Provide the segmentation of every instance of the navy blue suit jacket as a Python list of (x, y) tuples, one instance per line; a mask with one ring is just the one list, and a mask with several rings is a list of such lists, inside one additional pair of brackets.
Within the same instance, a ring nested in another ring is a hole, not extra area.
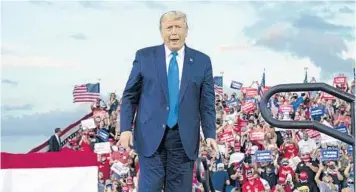
[[(164, 45), (145, 48), (137, 51), (131, 72), (122, 96), (122, 102), (120, 110), (120, 131), (130, 131), (133, 123), (136, 111), (135, 125), (133, 133), (134, 149), (141, 155), (148, 157), (154, 154), (161, 142), (165, 132), (169, 109), (169, 102), (168, 85)], [(189, 158), (193, 160), (197, 158), (200, 140), (200, 126), (201, 124), (205, 138), (216, 138), (215, 99), (211, 60), (207, 55), (198, 51), (185, 46), (185, 54), (179, 96), (179, 107), (178, 118), (179, 132), (184, 149)]]

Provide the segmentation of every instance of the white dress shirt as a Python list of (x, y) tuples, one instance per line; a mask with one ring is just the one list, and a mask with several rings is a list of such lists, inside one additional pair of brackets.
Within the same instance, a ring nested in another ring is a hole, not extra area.
[(60, 144), (60, 142), (59, 137), (56, 133), (55, 136), (59, 144)]
[[(181, 84), (181, 80), (183, 67), (184, 59), (184, 53), (185, 46), (184, 46), (179, 50), (177, 51), (178, 55), (176, 56), (177, 64), (178, 62), (179, 76), (179, 87)], [(170, 61), (172, 57), (172, 52), (165, 44), (165, 48), (166, 64), (167, 75), (168, 77), (168, 73)]]

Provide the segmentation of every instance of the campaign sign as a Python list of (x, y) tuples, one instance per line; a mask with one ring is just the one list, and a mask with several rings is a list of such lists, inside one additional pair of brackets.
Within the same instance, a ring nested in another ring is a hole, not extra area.
[(353, 149), (352, 145), (348, 145), (347, 148), (347, 152), (348, 154), (352, 154), (353, 150)]
[(242, 88), (243, 84), (243, 83), (235, 81), (232, 81), (230, 87), (230, 88), (234, 89), (239, 90)]
[(100, 129), (98, 133), (98, 136), (100, 140), (104, 142), (108, 141), (109, 135), (109, 134), (106, 130), (102, 129)]
[(232, 131), (229, 131), (222, 133), (220, 137), (220, 140), (224, 143), (233, 142), (235, 139)]
[(346, 126), (342, 125), (340, 126), (338, 126), (334, 128), (336, 130), (340, 131), (340, 132), (348, 134), (348, 132)]
[(335, 161), (339, 160), (339, 150), (337, 149), (322, 149), (321, 152), (321, 157), (322, 161)]
[(273, 161), (272, 156), (272, 152), (269, 150), (259, 150), (255, 152), (256, 163), (257, 162), (261, 163), (265, 163), (272, 162)]
[(244, 99), (245, 103), (251, 102), (252, 103), (257, 103), (257, 100), (255, 98), (251, 97)]
[(324, 109), (320, 107), (315, 107), (311, 109), (311, 115), (313, 119), (317, 119), (322, 117), (324, 114)]
[(228, 102), (228, 106), (234, 106), (238, 105), (239, 102), (238, 99), (233, 99), (235, 100), (232, 100)]

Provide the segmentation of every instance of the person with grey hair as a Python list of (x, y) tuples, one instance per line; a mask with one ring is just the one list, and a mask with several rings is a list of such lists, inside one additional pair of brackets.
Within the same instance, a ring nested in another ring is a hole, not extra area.
[[(188, 33), (187, 15), (179, 11), (170, 11), (161, 16), (159, 24), (160, 33), (164, 43), (162, 45), (144, 48), (137, 51), (130, 74), (123, 93), (120, 115), (120, 143), (127, 148), (132, 143), (139, 158), (140, 174), (138, 192), (161, 192), (163, 188), (165, 192), (185, 192), (192, 191), (192, 180), (194, 160), (198, 157), (201, 124), (207, 146), (216, 154), (218, 150), (216, 142), (215, 105), (214, 85), (211, 60), (207, 55), (189, 47), (184, 43)], [(135, 118), (135, 126), (132, 131), (132, 123)]]

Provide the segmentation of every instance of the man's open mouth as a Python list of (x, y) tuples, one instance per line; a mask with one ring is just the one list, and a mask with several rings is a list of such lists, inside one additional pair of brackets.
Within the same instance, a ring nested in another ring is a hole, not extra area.
[(178, 38), (174, 38), (169, 40), (172, 41), (170, 42), (176, 43), (180, 40)]

